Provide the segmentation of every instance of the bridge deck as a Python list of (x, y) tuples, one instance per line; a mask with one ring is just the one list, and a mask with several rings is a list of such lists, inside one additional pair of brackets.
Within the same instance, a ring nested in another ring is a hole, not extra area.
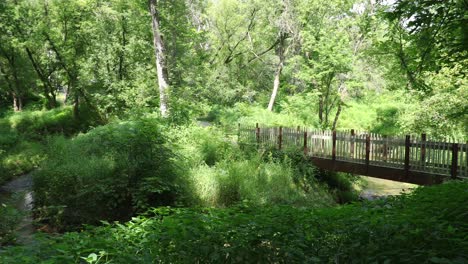
[(239, 126), (238, 134), (240, 143), (255, 144), (259, 147), (264, 147), (282, 149), (293, 148), (299, 151), (303, 151), (317, 167), (325, 169), (405, 182), (428, 185), (442, 182), (446, 178), (468, 178), (468, 150), (466, 144), (449, 142), (431, 141), (427, 140), (425, 134), (418, 138), (407, 136), (405, 138), (391, 137), (370, 133), (350, 131), (330, 131), (310, 130), (298, 128), (266, 127), (243, 127)]

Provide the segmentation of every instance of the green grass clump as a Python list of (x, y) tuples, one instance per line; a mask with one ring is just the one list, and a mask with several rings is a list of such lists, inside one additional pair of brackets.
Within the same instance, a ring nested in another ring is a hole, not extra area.
[(64, 107), (48, 110), (25, 111), (13, 114), (8, 118), (11, 128), (28, 137), (35, 138), (48, 134), (57, 134), (57, 133), (70, 135), (80, 130), (83, 125), (73, 118), (73, 109), (69, 105), (68, 107)]
[(34, 175), (35, 208), (40, 219), (60, 229), (79, 226), (84, 223), (95, 224), (102, 220), (126, 220), (136, 212), (151, 206), (175, 204), (179, 190), (175, 181), (175, 169), (172, 162), (173, 152), (165, 145), (166, 140), (162, 133), (157, 120), (146, 119), (111, 124), (94, 129), (73, 139), (66, 139), (62, 137), (55, 138), (50, 141), (47, 153), (48, 158), (41, 164), (40, 168)]
[(244, 205), (221, 209), (175, 209), (161, 208), (152, 210), (145, 216), (137, 217), (125, 224), (113, 224), (87, 230), (80, 233), (67, 233), (59, 237), (44, 237), (31, 247), (14, 247), (6, 249), (0, 257), (1, 263), (37, 263), (46, 260), (51, 263), (75, 263), (85, 260), (100, 259), (100, 263), (296, 263), (466, 263), (468, 259), (466, 235), (468, 231), (466, 220), (468, 216), (468, 208), (465, 202), (468, 198), (468, 182), (455, 181), (436, 186), (418, 188), (412, 194), (364, 203), (317, 209), (296, 208), (288, 206), (258, 206)]
[(332, 196), (327, 192), (325, 188), (314, 181), (309, 182), (308, 188), (304, 188), (296, 179), (298, 178), (297, 172), (290, 162), (286, 161), (279, 162), (271, 161), (264, 162), (260, 157), (253, 157), (249, 159), (234, 160), (230, 161), (226, 160), (216, 164), (216, 166), (199, 166), (190, 171), (194, 195), (198, 199), (200, 204), (204, 206), (217, 207), (222, 207), (231, 206), (243, 201), (248, 201), (253, 204), (260, 205), (271, 205), (286, 204), (298, 206), (307, 206), (314, 207), (329, 206), (334, 204)]
[(235, 143), (233, 138), (226, 137), (218, 127), (206, 127), (191, 126), (176, 128), (166, 133), (174, 135), (172, 141), (178, 146), (177, 150), (178, 157), (185, 157), (177, 162), (185, 169), (185, 175), (180, 175), (181, 178), (186, 178), (188, 183), (185, 190), (190, 198), (190, 204), (214, 207), (223, 207), (230, 206), (243, 201), (249, 201), (253, 204), (263, 205), (270, 204), (288, 204), (300, 206), (327, 206), (333, 204), (333, 198), (327, 191), (327, 187), (318, 183), (313, 175), (314, 171), (310, 171), (306, 179), (303, 173), (297, 170), (291, 159), (286, 156), (279, 158), (274, 158), (266, 152), (262, 154), (257, 153), (257, 149), (249, 150), (242, 150)]

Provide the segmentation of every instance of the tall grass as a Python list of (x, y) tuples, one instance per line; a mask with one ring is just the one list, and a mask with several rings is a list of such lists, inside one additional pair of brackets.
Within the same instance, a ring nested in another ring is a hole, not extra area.
[(265, 154), (260, 154), (255, 150), (243, 150), (230, 138), (225, 136), (219, 128), (213, 127), (204, 128), (195, 126), (180, 128), (175, 129), (180, 135), (172, 139), (177, 147), (178, 157), (184, 157), (178, 161), (180, 166), (184, 167), (190, 184), (187, 188), (188, 195), (192, 197), (192, 205), (199, 205), (213, 207), (224, 207), (245, 201), (259, 205), (286, 204), (302, 206), (327, 206), (334, 203), (334, 199), (328, 191), (327, 185), (320, 184), (313, 175), (313, 170), (307, 175), (298, 169), (291, 159), (286, 156), (276, 159)]
[(258, 205), (272, 205), (277, 204), (314, 207), (330, 206), (335, 203), (331, 195), (327, 190), (325, 186), (321, 185), (317, 182), (311, 182), (313, 188), (305, 189), (294, 179), (297, 177), (295, 169), (287, 162), (275, 162), (273, 161), (265, 162), (259, 157), (255, 158), (233, 161), (223, 161), (212, 167), (204, 165), (195, 168), (190, 171), (190, 176), (193, 183), (193, 191), (201, 205), (212, 207), (224, 207), (231, 206), (240, 202), (247, 202)]

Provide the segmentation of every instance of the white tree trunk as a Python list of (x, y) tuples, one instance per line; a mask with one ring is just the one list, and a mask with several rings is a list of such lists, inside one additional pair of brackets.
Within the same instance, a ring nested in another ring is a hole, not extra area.
[(152, 19), (153, 38), (155, 54), (158, 82), (159, 87), (160, 103), (160, 112), (163, 117), (168, 117), (168, 97), (169, 83), (168, 74), (166, 66), (165, 51), (164, 43), (161, 34), (159, 24), (159, 15), (157, 9), (157, 0), (149, 0), (150, 6), (150, 11)]
[(280, 84), (280, 79), (284, 64), (285, 58), (285, 52), (286, 54), (285, 46), (286, 34), (281, 34), (279, 38), (279, 46), (277, 51), (279, 59), (279, 63), (278, 63), (276, 71), (273, 85), (273, 89), (267, 109), (270, 111), (272, 111), (279, 88)]
[(267, 110), (272, 111), (273, 109), (274, 104), (279, 88), (280, 82), (280, 78), (283, 67), (283, 60), (284, 59), (280, 58), (280, 61), (277, 67), (277, 69), (275, 73), (274, 83), (273, 85), (273, 89), (268, 106)]

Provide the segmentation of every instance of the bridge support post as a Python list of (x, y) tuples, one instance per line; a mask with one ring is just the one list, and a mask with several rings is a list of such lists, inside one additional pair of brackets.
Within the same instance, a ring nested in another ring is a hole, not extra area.
[(456, 179), (457, 177), (458, 158), (458, 153), (459, 147), (457, 143), (453, 143), (452, 146), (452, 158), (451, 171), (451, 175), (452, 179)]
[(351, 129), (351, 136), (350, 151), (351, 159), (354, 159), (355, 143), (354, 144), (355, 140), (355, 130), (353, 129)]
[(304, 131), (304, 144), (303, 148), (304, 154), (305, 155), (307, 156), (308, 152), (307, 143), (307, 131)]
[(409, 175), (409, 171), (410, 165), (409, 167), (410, 155), (410, 135), (406, 135), (405, 142), (405, 154), (404, 167), (405, 175), (406, 177)]

